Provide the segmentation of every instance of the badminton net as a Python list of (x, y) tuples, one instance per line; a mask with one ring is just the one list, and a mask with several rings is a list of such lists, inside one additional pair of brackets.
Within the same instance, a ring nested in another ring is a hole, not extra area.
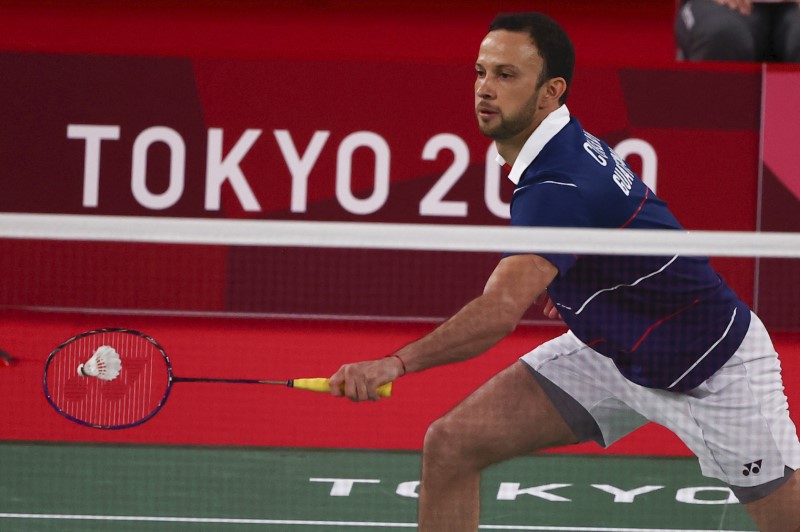
[[(6, 308), (196, 315), (319, 317), (338, 319), (406, 320), (436, 321), (451, 315), (482, 290), (488, 276), (505, 252), (565, 253), (578, 255), (705, 256), (740, 297), (773, 325), (791, 330), (800, 330), (800, 311), (792, 302), (800, 299), (800, 235), (795, 233), (763, 232), (605, 230), (357, 223), (224, 220), (53, 215), (0, 214), (0, 305)], [(533, 308), (525, 320), (538, 321), (541, 315)]]

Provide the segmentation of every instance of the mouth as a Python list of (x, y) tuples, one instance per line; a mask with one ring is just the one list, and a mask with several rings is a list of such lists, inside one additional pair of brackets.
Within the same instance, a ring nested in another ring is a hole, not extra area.
[(482, 119), (487, 120), (499, 114), (498, 110), (490, 107), (479, 105), (476, 109), (476, 114)]

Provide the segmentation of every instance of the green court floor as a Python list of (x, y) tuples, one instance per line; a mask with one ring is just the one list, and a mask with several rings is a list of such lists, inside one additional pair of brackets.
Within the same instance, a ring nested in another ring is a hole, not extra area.
[[(18, 532), (159, 531), (230, 532), (281, 531), (294, 532), (414, 530), (415, 526), (419, 454), (406, 452), (300, 450), (296, 449), (54, 444), (0, 442), (0, 531)], [(728, 490), (718, 482), (703, 478), (694, 459), (544, 455), (510, 461), (487, 471), (482, 480), (482, 530), (590, 531), (755, 530), (741, 506), (732, 501)]]

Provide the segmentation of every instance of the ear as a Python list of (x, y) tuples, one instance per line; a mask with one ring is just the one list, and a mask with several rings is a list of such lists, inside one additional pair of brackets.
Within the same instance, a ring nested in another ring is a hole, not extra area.
[(561, 77), (556, 77), (548, 80), (545, 85), (545, 91), (544, 91), (541, 103), (546, 106), (553, 105), (557, 108), (560, 104), (558, 103), (560, 99), (567, 90), (567, 83), (565, 79)]

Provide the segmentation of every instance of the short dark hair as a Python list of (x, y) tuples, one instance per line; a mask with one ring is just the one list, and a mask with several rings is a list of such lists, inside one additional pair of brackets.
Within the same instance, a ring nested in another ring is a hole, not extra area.
[(561, 26), (550, 17), (541, 13), (532, 12), (530, 13), (502, 13), (497, 15), (489, 26), (489, 31), (502, 30), (527, 33), (538, 50), (544, 62), (543, 70), (539, 81), (540, 85), (549, 79), (560, 77), (566, 79), (567, 87), (558, 103), (565, 104), (574, 71), (575, 53), (573, 45), (567, 34)]

